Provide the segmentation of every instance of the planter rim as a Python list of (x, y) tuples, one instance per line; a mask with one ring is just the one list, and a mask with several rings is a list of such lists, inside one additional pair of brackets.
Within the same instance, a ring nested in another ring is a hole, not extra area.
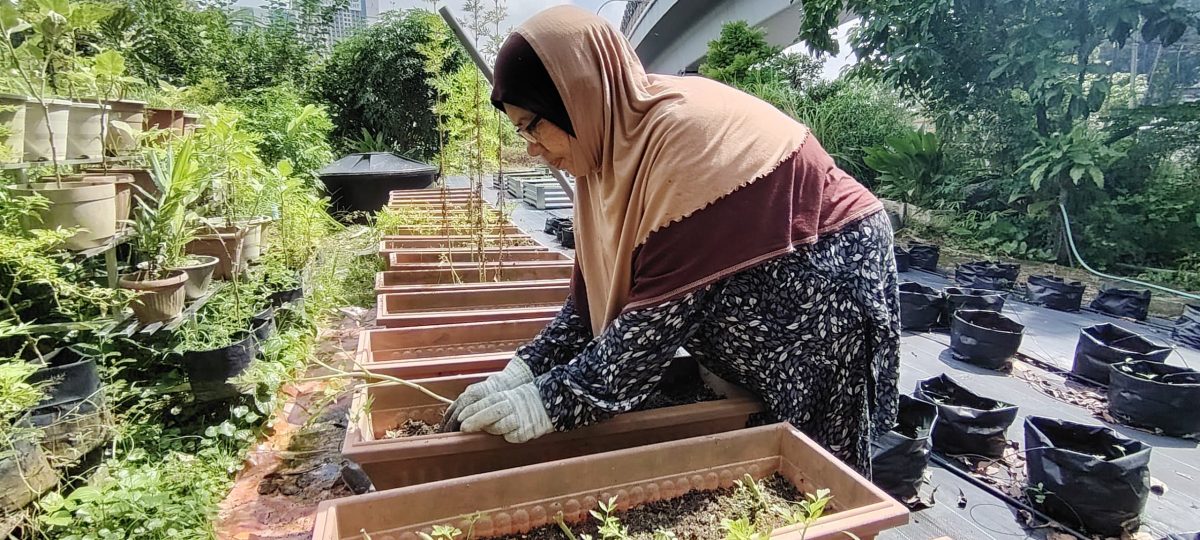
[[(955, 312), (954, 317), (962, 323), (969, 326), (992, 332), (1014, 335), (1023, 335), (1024, 326), (998, 312), (986, 310), (976, 310), (960, 309)], [(995, 328), (974, 323), (966, 318), (964, 316), (972, 317), (976, 316), (989, 317), (995, 316), (1010, 322), (1020, 327), (1020, 330), (1012, 331), (1000, 328)], [(987, 315), (975, 315), (977, 314), (989, 314)]]
[(201, 230), (205, 231), (195, 235), (194, 239), (208, 240), (217, 239), (223, 240), (232, 239), (243, 237), (248, 233), (248, 229), (244, 227), (230, 226), (211, 226)]
[(1168, 371), (1178, 370), (1171, 374), (1188, 373), (1200, 375), (1198, 371), (1148, 360), (1131, 360), (1131, 361), (1109, 364), (1110, 368), (1110, 377), (1117, 376), (1133, 379), (1140, 383), (1173, 388), (1200, 388), (1200, 382), (1194, 383), (1175, 383), (1143, 378), (1119, 369), (1122, 366), (1127, 365), (1131, 366), (1135, 364), (1141, 365), (1165, 367)]
[[(1141, 355), (1153, 354), (1165, 350), (1169, 351), (1170, 347), (1154, 342), (1143, 335), (1128, 330), (1118, 325), (1110, 323), (1102, 323), (1081, 329), (1081, 335), (1104, 347), (1125, 353), (1129, 353)], [(1111, 344), (1104, 339), (1102, 332), (1111, 328), (1125, 335), (1117, 339), (1136, 343), (1141, 342), (1147, 345), (1146, 350), (1142, 351)]]
[[(43, 100), (47, 105), (64, 106), (68, 106), (74, 104), (70, 100), (57, 98), (44, 98)], [(27, 98), (27, 102), (36, 106), (40, 105), (36, 97), (28, 96)]]
[(187, 281), (188, 278), (187, 273), (180, 269), (167, 269), (171, 274), (169, 277), (155, 280), (141, 280), (134, 278), (138, 273), (120, 275), (119, 284), (122, 288), (136, 290), (147, 290), (172, 286), (181, 284)]
[(119, 173), (111, 170), (102, 172), (96, 171), (86, 171), (79, 174), (63, 175), (64, 182), (68, 181), (75, 182), (99, 182), (119, 184), (131, 184), (135, 182), (130, 173)]
[(106, 199), (115, 197), (116, 193), (114, 184), (107, 182), (81, 181), (70, 182), (64, 181), (61, 187), (52, 182), (44, 183), (30, 183), (17, 185), (9, 188), (14, 191), (26, 191), (32, 193), (51, 193), (56, 192), (61, 193), (74, 192), (74, 202), (83, 202)]
[(147, 105), (147, 101), (142, 100), (128, 99), (115, 99), (111, 100), (108, 100), (107, 103), (114, 104), (126, 104), (144, 107)]
[(166, 267), (166, 269), (171, 271), (178, 270), (196, 269), (210, 266), (214, 266), (219, 263), (219, 258), (208, 255), (188, 254), (186, 257), (197, 259), (209, 259), (195, 264)]
[(229, 343), (209, 349), (197, 350), (183, 351), (183, 355), (209, 353), (236, 346), (244, 346), (254, 339), (254, 332), (257, 328), (257, 326), (247, 330), (241, 330), (231, 334)]
[(86, 109), (99, 109), (103, 107), (100, 104), (83, 101), (70, 101), (69, 103), (72, 107)]

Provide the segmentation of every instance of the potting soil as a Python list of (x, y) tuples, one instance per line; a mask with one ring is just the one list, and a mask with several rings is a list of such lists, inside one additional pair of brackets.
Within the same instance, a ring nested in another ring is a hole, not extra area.
[(438, 433), (441, 427), (441, 422), (430, 424), (423, 421), (409, 418), (394, 429), (385, 431), (385, 438), (390, 439), (426, 435), (430, 435)]
[[(772, 512), (756, 512), (756, 501), (748, 493), (739, 492), (735, 487), (710, 491), (694, 491), (676, 498), (648, 503), (614, 515), (628, 531), (630, 540), (653, 540), (655, 531), (670, 530), (680, 540), (709, 540), (727, 537), (720, 523), (724, 519), (734, 520), (752, 516), (765, 526), (779, 528), (788, 524)], [(758, 482), (770, 506), (791, 506), (795, 501), (803, 500), (803, 495), (782, 476), (775, 474)], [(494, 537), (498, 540), (562, 540), (566, 537), (556, 523), (526, 533)], [(582, 534), (589, 534), (598, 539), (598, 520), (590, 516), (586, 522), (579, 524), (568, 524), (577, 538)], [(832, 503), (827, 509), (826, 514), (833, 512)]]

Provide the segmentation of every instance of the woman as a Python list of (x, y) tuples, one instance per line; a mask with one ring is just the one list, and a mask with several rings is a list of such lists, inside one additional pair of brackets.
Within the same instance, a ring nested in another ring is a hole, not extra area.
[(868, 472), (871, 435), (890, 429), (896, 419), (898, 362), (898, 299), (890, 224), (877, 198), (839, 169), (805, 127), (760, 100), (708, 79), (647, 75), (626, 40), (599, 16), (565, 5), (542, 11), (515, 31), (497, 56), (493, 100), (529, 142), (528, 152), (576, 176), (575, 220), (577, 255), (571, 295), (558, 316), (530, 343), (520, 348), (504, 370), (468, 388), (447, 412), (447, 427), (502, 435), (511, 442), (523, 442), (555, 430), (567, 431), (637, 407), (652, 391), (680, 346), (713, 373), (758, 395), (776, 419), (792, 423), (851, 465)]

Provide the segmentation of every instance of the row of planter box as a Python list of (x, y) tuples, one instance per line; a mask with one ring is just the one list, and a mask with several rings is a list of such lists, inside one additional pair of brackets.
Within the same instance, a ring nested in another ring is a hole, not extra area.
[[(553, 523), (558, 514), (569, 524), (585, 520), (598, 502), (615, 496), (620, 510), (698, 490), (728, 488), (748, 474), (759, 480), (777, 472), (802, 491), (830, 488), (837, 496), (836, 509), (809, 527), (806, 538), (834, 538), (849, 530), (863, 539), (908, 520), (903, 507), (785, 423), (744, 430), (752, 416), (763, 411), (762, 403), (745, 395), (634, 412), (570, 432), (554, 433), (516, 447), (495, 436), (478, 433), (441, 433), (389, 438), (389, 432), (411, 420), (433, 425), (440, 421), (445, 405), (422, 392), (401, 384), (382, 384), (358, 390), (351, 411), (369, 410), (353, 419), (343, 444), (343, 455), (360, 465), (380, 492), (326, 502), (320, 506), (313, 539), (416, 539), (438, 525), (455, 525), (481, 539), (518, 533)], [(384, 238), (379, 248), (389, 267), (377, 277), (379, 329), (366, 331), (361, 336), (356, 361), (366, 370), (412, 381), (444, 397), (455, 399), (467, 386), (504, 367), (516, 350), (543, 329), (566, 299), (573, 261), (535, 245), (530, 238), (506, 233), (486, 236), (485, 247), (468, 239), (410, 235)], [(393, 193), (392, 205), (425, 205), (441, 196)], [(801, 526), (775, 530), (771, 538), (801, 538)], [(695, 364), (683, 359), (676, 369), (695, 370)]]
[(148, 128), (168, 129), (183, 133), (196, 126), (199, 116), (179, 110), (146, 107), (145, 101), (121, 100), (102, 102), (87, 102), (48, 98), (41, 101), (24, 96), (0, 95), (0, 124), (8, 128), (8, 136), (0, 142), (9, 149), (6, 162), (36, 162), (53, 160), (97, 159), (105, 155), (126, 155), (137, 150), (140, 134)]

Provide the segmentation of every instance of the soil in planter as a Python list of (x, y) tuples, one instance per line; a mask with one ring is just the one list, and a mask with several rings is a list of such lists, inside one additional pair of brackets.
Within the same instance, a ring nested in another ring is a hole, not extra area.
[[(722, 519), (735, 520), (755, 514), (757, 502), (748, 493), (740, 493), (735, 487), (710, 491), (694, 491), (673, 499), (654, 501), (614, 515), (628, 531), (630, 540), (653, 540), (655, 531), (668, 530), (674, 533), (679, 540), (710, 540), (727, 536), (720, 523)], [(770, 506), (789, 506), (796, 501), (803, 500), (804, 496), (782, 476), (776, 474), (757, 482)], [(494, 537), (494, 540), (561, 540), (566, 537), (556, 523), (535, 529), (527, 533)], [(585, 523), (569, 525), (577, 538), (583, 533), (599, 538), (597, 520), (590, 518)], [(757, 512), (758, 523), (778, 528), (788, 524), (772, 512)], [(826, 513), (833, 513), (831, 504)]]
[(441, 427), (441, 422), (430, 424), (421, 420), (411, 419), (407, 419), (395, 429), (386, 431), (384, 438), (389, 439), (427, 435), (437, 434)]

